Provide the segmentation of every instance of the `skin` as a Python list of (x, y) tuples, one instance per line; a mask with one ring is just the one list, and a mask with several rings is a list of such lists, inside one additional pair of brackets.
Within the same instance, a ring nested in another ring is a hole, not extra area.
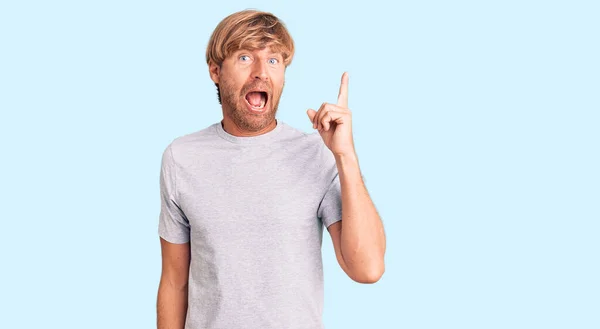
[(184, 328), (188, 305), (188, 275), (190, 260), (190, 243), (180, 244), (174, 244), (160, 238), (162, 257), (162, 271), (158, 290), (157, 303), (157, 329), (182, 329)]
[[(226, 58), (221, 66), (211, 63), (209, 69), (211, 79), (220, 86), (223, 116), (223, 127), (229, 133), (236, 136), (254, 136), (266, 133), (276, 127), (275, 116), (284, 85), (285, 66), (281, 54), (272, 52), (269, 47), (258, 50), (239, 50)], [(269, 95), (265, 105), (266, 111), (262, 113), (254, 113), (248, 110), (245, 98), (247, 92), (257, 88), (266, 91)]]
[(314, 128), (318, 130), (324, 142), (334, 155), (341, 185), (342, 203), (342, 220), (331, 225), (327, 228), (331, 236), (338, 262), (346, 274), (355, 281), (361, 283), (375, 283), (380, 279), (385, 270), (384, 257), (386, 246), (386, 238), (382, 222), (369, 195), (361, 175), (358, 159), (354, 146), (352, 131), (352, 114), (348, 106), (348, 75), (346, 71), (342, 76), (337, 104), (323, 103), (317, 111), (311, 109), (307, 110), (307, 114)]
[[(323, 103), (318, 110), (308, 109), (307, 114), (315, 130), (317, 129), (325, 144), (334, 155), (341, 185), (342, 203), (342, 219), (328, 227), (338, 263), (344, 272), (353, 280), (360, 283), (376, 283), (385, 272), (384, 259), (386, 240), (383, 225), (374, 205), (363, 182), (353, 141), (351, 112), (348, 106), (348, 73), (343, 73), (337, 103), (333, 104)], [(229, 133), (236, 136), (257, 136), (273, 130), (276, 126), (275, 115), (284, 84), (285, 67), (281, 55), (273, 52), (268, 48), (253, 50), (240, 50), (228, 57), (220, 66), (213, 63), (209, 63), (209, 71), (212, 81), (219, 84), (221, 94), (223, 115), (223, 128)], [(159, 329), (176, 328), (184, 328), (185, 318), (187, 311), (187, 295), (190, 254), (190, 244), (172, 244), (161, 238), (162, 270), (157, 304)], [(265, 113), (254, 113), (248, 110), (245, 101), (245, 93), (254, 88), (262, 88), (269, 93)]]

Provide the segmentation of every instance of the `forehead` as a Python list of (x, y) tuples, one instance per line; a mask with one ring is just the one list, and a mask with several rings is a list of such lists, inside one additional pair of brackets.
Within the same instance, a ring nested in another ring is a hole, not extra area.
[(283, 50), (278, 48), (280, 47), (266, 46), (261, 47), (263, 48), (247, 47), (243, 47), (233, 52), (233, 54), (237, 54), (242, 52), (263, 53), (267, 54), (268, 55), (276, 55), (283, 56)]

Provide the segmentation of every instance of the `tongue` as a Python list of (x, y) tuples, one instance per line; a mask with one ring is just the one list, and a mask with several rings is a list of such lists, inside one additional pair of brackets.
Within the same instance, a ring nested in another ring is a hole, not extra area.
[(250, 92), (246, 97), (248, 101), (251, 105), (255, 107), (261, 107), (262, 93), (258, 92)]

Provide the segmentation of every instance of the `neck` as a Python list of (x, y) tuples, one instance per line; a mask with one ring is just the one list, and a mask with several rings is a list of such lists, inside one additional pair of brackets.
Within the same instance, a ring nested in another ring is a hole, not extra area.
[(273, 119), (268, 125), (261, 129), (257, 131), (250, 131), (240, 128), (230, 119), (225, 116), (221, 122), (222, 127), (225, 131), (230, 134), (237, 137), (249, 137), (261, 135), (271, 131), (276, 128), (277, 124), (277, 120)]

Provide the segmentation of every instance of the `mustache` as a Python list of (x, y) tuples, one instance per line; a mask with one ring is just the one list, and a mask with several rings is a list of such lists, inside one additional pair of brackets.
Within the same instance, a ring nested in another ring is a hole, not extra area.
[(248, 85), (245, 85), (242, 89), (242, 96), (246, 95), (249, 91), (255, 89), (259, 89), (265, 91), (269, 94), (272, 94), (272, 90), (270, 86), (268, 84), (257, 82), (259, 83), (252, 83)]

